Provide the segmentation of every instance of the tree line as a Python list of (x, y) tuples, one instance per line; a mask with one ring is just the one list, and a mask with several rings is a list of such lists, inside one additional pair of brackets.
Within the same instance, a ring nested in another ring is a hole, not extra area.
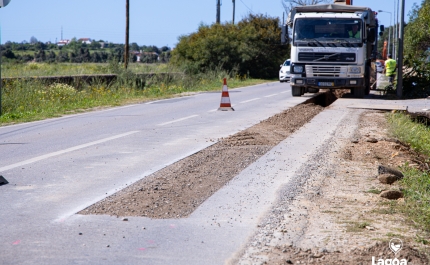
[[(31, 37), (30, 42), (26, 42), (18, 43), (9, 41), (0, 46), (1, 54), (4, 61), (23, 63), (27, 62), (68, 63), (85, 63), (89, 62), (96, 63), (105, 63), (114, 60), (123, 63), (124, 45), (104, 42), (103, 40), (93, 41), (89, 44), (81, 42), (74, 38), (67, 44), (63, 46), (59, 46), (56, 44), (39, 42), (35, 37)], [(135, 62), (139, 61), (145, 63), (154, 63), (158, 62), (167, 63), (170, 59), (171, 48), (164, 46), (160, 48), (156, 46), (140, 46), (136, 43), (130, 43), (130, 61)]]

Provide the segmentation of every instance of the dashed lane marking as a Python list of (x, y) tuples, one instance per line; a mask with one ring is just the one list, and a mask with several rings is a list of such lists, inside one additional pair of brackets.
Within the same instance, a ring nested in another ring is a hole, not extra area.
[(159, 124), (158, 125), (158, 126), (162, 126), (178, 122), (182, 121), (196, 117), (200, 116), (198, 115), (193, 115), (186, 117), (182, 118), (167, 122)]
[(80, 145), (54, 152), (39, 156), (20, 162), (6, 166), (0, 168), (0, 172), (2, 172), (22, 166), (36, 162), (49, 158), (60, 155), (70, 152), (85, 148), (90, 146), (102, 143), (109, 141), (127, 136), (138, 132), (140, 131), (132, 131), (125, 133), (106, 138), (99, 140)]

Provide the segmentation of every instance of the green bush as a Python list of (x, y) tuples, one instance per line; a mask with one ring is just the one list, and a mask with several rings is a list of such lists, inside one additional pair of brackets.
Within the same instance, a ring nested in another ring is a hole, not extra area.
[(273, 78), (277, 76), (280, 64), (288, 57), (288, 46), (280, 45), (280, 41), (281, 31), (279, 25), (279, 19), (260, 15), (254, 15), (250, 14), (236, 25), (230, 24), (214, 24), (210, 26), (202, 25), (199, 27), (198, 32), (179, 37), (179, 42), (176, 47), (172, 52), (172, 57), (170, 62), (174, 65), (183, 67), (187, 73), (192, 73), (205, 72), (209, 70), (217, 69), (221, 69), (231, 73), (236, 73), (240, 75), (248, 75), (255, 78)]

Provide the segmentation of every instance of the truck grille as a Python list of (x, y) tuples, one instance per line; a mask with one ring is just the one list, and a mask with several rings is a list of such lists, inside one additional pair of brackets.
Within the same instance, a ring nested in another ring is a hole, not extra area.
[(323, 62), (355, 62), (356, 60), (356, 54), (354, 53), (338, 53), (340, 54), (332, 53), (314, 53), (300, 52), (298, 55), (298, 60), (301, 61), (315, 61), (315, 60)]
[(347, 73), (347, 66), (337, 66), (317, 65), (307, 65), (306, 68), (306, 76), (309, 77), (346, 77)]

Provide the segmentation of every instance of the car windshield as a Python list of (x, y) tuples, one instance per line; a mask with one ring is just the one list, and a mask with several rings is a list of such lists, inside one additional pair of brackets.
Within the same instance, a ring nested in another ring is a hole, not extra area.
[(297, 46), (316, 46), (320, 47), (333, 46), (333, 44), (339, 47), (357, 47), (362, 45), (362, 41), (361, 24), (360, 20), (354, 19), (317, 18), (319, 19), (307, 18), (296, 19), (293, 34), (293, 43)]
[(290, 60), (286, 60), (288, 61), (285, 61), (283, 65), (286, 66), (290, 66)]

